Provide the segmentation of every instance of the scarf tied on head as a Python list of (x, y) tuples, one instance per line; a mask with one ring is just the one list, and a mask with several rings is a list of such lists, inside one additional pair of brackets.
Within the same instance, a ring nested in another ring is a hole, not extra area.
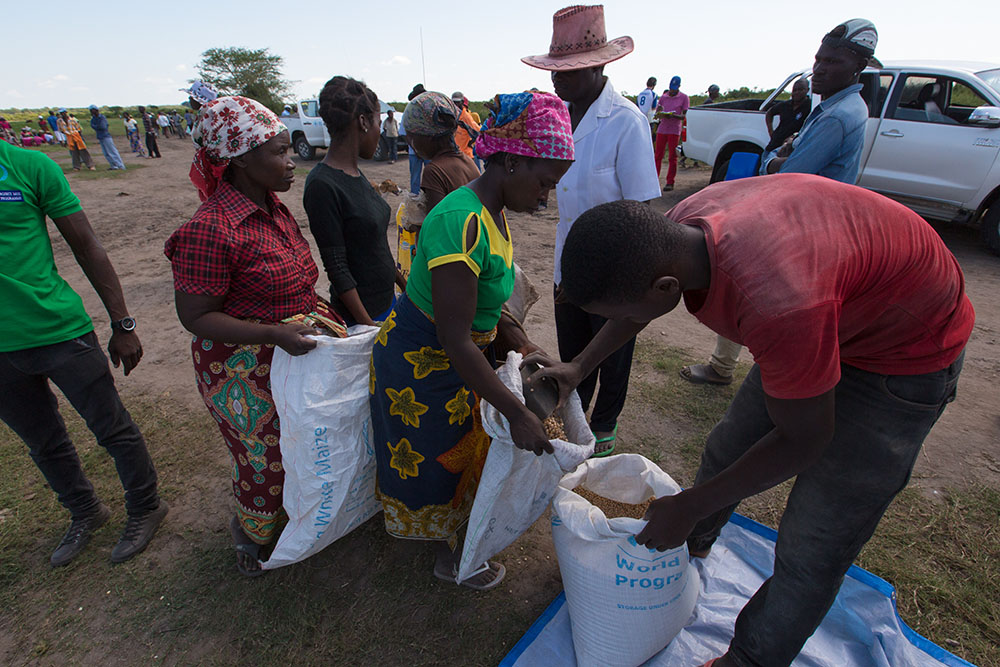
[(536, 158), (548, 159), (571, 160), (575, 159), (572, 124), (565, 103), (556, 95), (538, 91), (528, 91), (521, 93), (496, 95), (487, 106), (491, 114), (482, 125), (475, 146), (475, 152), (478, 157), (485, 159), (496, 153), (501, 152)]
[(190, 179), (197, 188), (202, 201), (206, 201), (216, 190), (231, 159), (242, 155), (260, 146), (287, 129), (277, 115), (255, 100), (238, 96), (220, 97), (201, 107), (191, 138), (197, 147), (189, 175)]

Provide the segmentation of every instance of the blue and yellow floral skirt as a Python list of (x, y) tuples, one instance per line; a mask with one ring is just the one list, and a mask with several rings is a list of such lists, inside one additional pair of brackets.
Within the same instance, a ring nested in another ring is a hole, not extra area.
[[(468, 519), (491, 441), (482, 428), (478, 398), (465, 384), (450, 362), (438, 339), (434, 322), (403, 295), (382, 326), (373, 349), (370, 385), (372, 425), (377, 465), (377, 482), (387, 531), (397, 537), (417, 539), (447, 540), (454, 545), (456, 532)], [(495, 337), (495, 330), (488, 332), (471, 332), (475, 343), (485, 349)]]

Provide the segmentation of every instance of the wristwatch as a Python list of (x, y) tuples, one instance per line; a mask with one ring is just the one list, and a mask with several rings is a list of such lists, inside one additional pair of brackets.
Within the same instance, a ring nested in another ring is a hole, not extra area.
[(119, 320), (111, 322), (111, 327), (113, 331), (117, 331), (132, 332), (136, 327), (136, 321), (132, 316), (127, 316)]

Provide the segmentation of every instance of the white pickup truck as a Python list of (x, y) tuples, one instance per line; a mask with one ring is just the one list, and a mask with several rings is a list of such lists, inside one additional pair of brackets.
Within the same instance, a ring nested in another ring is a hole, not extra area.
[[(993, 253), (1000, 253), (1000, 65), (980, 63), (907, 61), (887, 63), (880, 68), (868, 68), (862, 73), (862, 95), (868, 105), (869, 114), (858, 185), (891, 197), (927, 218), (981, 225), (983, 240)], [(769, 141), (764, 113), (797, 77), (811, 75), (811, 69), (794, 73), (765, 100), (740, 100), (690, 108), (684, 154), (713, 166), (712, 182), (724, 179), (730, 156), (736, 152), (761, 153)]]
[[(316, 148), (328, 148), (330, 144), (330, 137), (324, 122), (319, 115), (319, 103), (317, 99), (298, 101), (292, 115), (280, 117), (282, 121), (289, 130), (292, 147), (302, 160), (314, 160)], [(383, 161), (387, 159), (387, 153), (385, 141), (381, 139), (373, 159), (377, 161)], [(380, 101), (381, 106), (379, 120), (380, 124), (384, 120), (386, 111), (390, 109), (389, 105)], [(401, 139), (397, 142), (399, 150), (406, 151), (405, 141)]]

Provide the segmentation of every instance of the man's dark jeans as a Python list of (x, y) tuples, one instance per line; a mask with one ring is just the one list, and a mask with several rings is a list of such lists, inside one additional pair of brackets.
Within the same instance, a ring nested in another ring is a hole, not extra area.
[(95, 334), (91, 333), (66, 342), (18, 351), (0, 353), (0, 418), (28, 445), (31, 456), (64, 507), (77, 519), (88, 516), (96, 511), (100, 501), (82, 469), (80, 460), (66, 430), (48, 381), (54, 382), (85, 421), (99, 443), (113, 457), (125, 494), (126, 507), (130, 516), (140, 516), (158, 507), (157, 476), (142, 435), (120, 400), (107, 359)]
[[(745, 605), (736, 622), (729, 655), (741, 666), (779, 667), (790, 664), (825, 616), (837, 594), (846, 571), (874, 531), (890, 502), (906, 485), (924, 439), (948, 403), (953, 400), (965, 353), (943, 371), (913, 376), (884, 376), (841, 365), (842, 377), (835, 391), (836, 418), (834, 439), (820, 460), (796, 478), (780, 523), (775, 550), (774, 573)], [(695, 484), (703, 483), (731, 465), (774, 426), (766, 410), (759, 368), (754, 365), (724, 416), (709, 435)], [(687, 542), (692, 551), (710, 548), (736, 505), (700, 521)]]
[[(632, 339), (605, 359), (598, 368), (580, 383), (577, 389), (584, 411), (588, 409), (599, 379), (600, 384), (590, 422), (591, 429), (596, 432), (612, 432), (626, 401), (632, 360), (636, 339)], [(555, 303), (555, 320), (560, 358), (565, 362), (570, 361), (583, 351), (607, 321), (605, 318), (589, 313), (571, 303)]]

